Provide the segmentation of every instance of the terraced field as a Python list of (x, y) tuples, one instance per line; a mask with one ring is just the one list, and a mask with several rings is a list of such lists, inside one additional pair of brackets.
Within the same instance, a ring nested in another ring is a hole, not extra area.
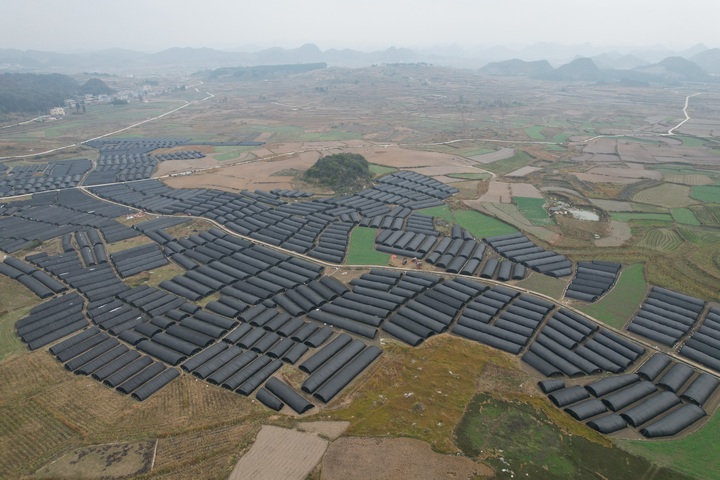
[(670, 252), (678, 248), (682, 244), (683, 240), (673, 229), (665, 228), (658, 228), (649, 231), (643, 239), (639, 243), (640, 246), (663, 252)]
[(711, 226), (716, 226), (720, 225), (720, 205), (710, 205), (706, 204), (704, 205), (695, 205), (690, 207), (696, 217), (697, 217), (701, 224)]

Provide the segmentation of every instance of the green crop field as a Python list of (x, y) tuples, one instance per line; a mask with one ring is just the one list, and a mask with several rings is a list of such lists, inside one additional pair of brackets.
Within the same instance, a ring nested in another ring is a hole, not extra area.
[(514, 156), (504, 160), (501, 160), (484, 165), (483, 168), (499, 175), (504, 175), (527, 165), (532, 162), (533, 158), (527, 153), (523, 151), (517, 151)]
[(349, 265), (387, 265), (391, 256), (386, 253), (376, 251), (374, 247), (374, 242), (376, 230), (368, 227), (357, 227), (352, 233), (350, 237), (349, 247), (347, 257), (345, 263)]
[(554, 136), (552, 140), (554, 142), (561, 143), (565, 143), (572, 134), (568, 132), (564, 132)]
[(690, 196), (693, 198), (702, 202), (711, 203), (720, 203), (720, 186), (693, 186), (691, 189)]
[(549, 216), (544, 207), (545, 203), (545, 199), (541, 198), (517, 197), (512, 197), (513, 201), (524, 216), (530, 220), (535, 225), (548, 225), (553, 224), (553, 220)]
[(369, 170), (374, 174), (379, 176), (391, 173), (397, 171), (397, 169), (392, 167), (389, 167), (377, 164), (370, 163), (369, 166)]
[(670, 214), (664, 213), (631, 212), (611, 212), (611, 219), (624, 222), (637, 221), (646, 221), (650, 220), (655, 221), (665, 221), (670, 222), (674, 219)]
[(417, 210), (416, 213), (427, 216), (441, 218), (449, 223), (455, 223), (455, 219), (453, 213), (448, 205), (443, 205), (441, 206), (433, 207)]
[(635, 264), (622, 270), (620, 276), (612, 290), (598, 301), (592, 304), (580, 307), (579, 309), (606, 324), (616, 328), (621, 328), (643, 299), (647, 291), (647, 284), (644, 275), (644, 264)]
[(331, 130), (324, 132), (303, 133), (300, 138), (304, 141), (337, 141), (357, 139), (361, 137), (360, 133), (346, 131), (335, 129), (331, 129)]
[(704, 146), (706, 142), (700, 138), (687, 136), (678, 136), (674, 138), (676, 138), (680, 139), (683, 143), (684, 146), (691, 147), (700, 147)]
[(641, 455), (661, 465), (671, 467), (696, 478), (711, 479), (720, 479), (720, 456), (707, 453), (715, 451), (720, 433), (720, 413), (716, 412), (708, 422), (700, 430), (682, 438), (659, 441), (638, 441), (622, 440), (617, 444), (622, 448), (633, 453)]
[(638, 245), (662, 252), (669, 252), (675, 250), (682, 244), (683, 240), (674, 230), (667, 228), (658, 228), (649, 231), (639, 243)]
[(416, 211), (419, 214), (441, 218), (450, 223), (457, 223), (477, 238), (508, 234), (517, 232), (517, 229), (501, 221), (489, 216), (473, 210), (452, 210), (446, 205), (428, 208)]
[(691, 209), (685, 208), (677, 208), (671, 210), (672, 216), (674, 220), (678, 223), (688, 225), (700, 225), (700, 222), (695, 215)]
[(545, 128), (544, 126), (539, 126), (535, 126), (527, 127), (524, 131), (531, 139), (542, 141), (546, 140), (546, 138), (542, 133)]
[(488, 173), (454, 173), (446, 175), (451, 178), (465, 179), (470, 180), (484, 180), (492, 176)]
[(501, 221), (473, 210), (460, 210), (454, 212), (455, 219), (463, 228), (479, 239), (485, 237), (516, 233), (517, 229)]

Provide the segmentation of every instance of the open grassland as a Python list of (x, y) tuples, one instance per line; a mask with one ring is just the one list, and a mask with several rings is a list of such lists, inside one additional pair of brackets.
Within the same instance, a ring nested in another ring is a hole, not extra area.
[(693, 198), (702, 202), (709, 203), (713, 203), (717, 204), (720, 203), (720, 186), (693, 186), (689, 195)]
[(672, 216), (675, 221), (680, 224), (691, 225), (700, 225), (700, 222), (695, 215), (691, 209), (687, 208), (676, 208), (671, 210)]
[(656, 228), (648, 232), (638, 245), (663, 252), (670, 252), (678, 248), (682, 244), (683, 240), (673, 229), (667, 228)]
[(660, 465), (669, 467), (699, 479), (720, 479), (720, 456), (710, 453), (716, 451), (718, 438), (720, 438), (720, 413), (716, 412), (708, 422), (698, 431), (679, 439), (671, 439), (660, 441), (634, 441), (624, 440), (617, 442), (620, 447), (632, 453), (641, 455)]
[(651, 478), (657, 480), (675, 480), (683, 477), (667, 469), (660, 470), (642, 457), (627, 454), (616, 448), (599, 444), (584, 437), (570, 434), (549, 418), (537, 405), (518, 399), (506, 399), (490, 394), (480, 394), (473, 398), (455, 432), (458, 444), (465, 454), (485, 460), (494, 467), (497, 473), (496, 478), (584, 479), (597, 478), (613, 479), (618, 478)]
[[(83, 376), (76, 376), (67, 371), (45, 350), (15, 356), (0, 363), (0, 450), (0, 478), (14, 478), (29, 474), (67, 450), (81, 446), (119, 442), (132, 442), (152, 439), (204, 434), (244, 423), (248, 440), (253, 436), (257, 423), (267, 415), (267, 411), (240, 395), (209, 385), (185, 374), (141, 404)], [(205, 478), (227, 476), (243, 444), (236, 443), (224, 449), (217, 449), (230, 439), (217, 440), (217, 445), (209, 444), (202, 435), (176, 459), (168, 459), (164, 467), (167, 472), (183, 472), (180, 478), (193, 478), (190, 473), (184, 474), (185, 466), (197, 473), (203, 469), (215, 473), (199, 475)], [(164, 452), (158, 448), (158, 463), (163, 459)]]
[(514, 171), (529, 164), (533, 161), (533, 157), (524, 151), (517, 151), (515, 155), (507, 159), (485, 164), (483, 168), (499, 175), (503, 175)]
[(365, 227), (356, 227), (351, 234), (350, 239), (347, 257), (345, 263), (349, 265), (387, 265), (391, 255), (375, 250), (374, 244), (376, 229)]
[(582, 311), (602, 322), (616, 328), (621, 328), (642, 301), (647, 292), (647, 284), (645, 280), (643, 264), (634, 264), (622, 270), (620, 276), (612, 290), (595, 303), (578, 307)]
[(544, 198), (514, 197), (512, 199), (514, 204), (516, 204), (523, 215), (527, 218), (535, 225), (546, 225), (553, 224), (553, 220), (549, 216), (544, 207), (545, 203)]
[[(690, 187), (683, 185), (664, 183), (644, 190), (642, 190), (634, 195), (633, 199), (635, 202), (671, 208), (685, 207), (693, 203), (690, 197)], [(718, 190), (718, 200), (720, 203), (720, 187)], [(698, 188), (704, 187), (693, 187), (693, 189)]]

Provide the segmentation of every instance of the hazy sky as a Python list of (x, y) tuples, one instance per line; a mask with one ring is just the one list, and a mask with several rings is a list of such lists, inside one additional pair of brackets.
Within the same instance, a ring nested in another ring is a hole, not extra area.
[(247, 45), (296, 47), (312, 41), (321, 48), (346, 47), (368, 50), (392, 46), (421, 47), (457, 43), (464, 46), (489, 45), (526, 45), (542, 42), (574, 44), (645, 46), (663, 45), (680, 50), (702, 42), (711, 47), (720, 47), (720, 2), (716, 0), (607, 0), (590, 2), (581, 0), (155, 0), (0, 0), (0, 48), (10, 48), (58, 51), (96, 50), (106, 48), (122, 48), (153, 52), (175, 46), (188, 47), (240, 48)]

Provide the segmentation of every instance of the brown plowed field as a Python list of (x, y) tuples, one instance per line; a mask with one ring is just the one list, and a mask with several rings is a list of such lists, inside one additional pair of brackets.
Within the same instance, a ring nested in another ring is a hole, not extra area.
[(326, 480), (344, 480), (350, 478), (364, 478), (378, 480), (399, 480), (403, 479), (424, 480), (451, 479), (474, 479), (494, 476), (493, 470), (485, 464), (475, 462), (468, 458), (434, 453), (427, 442), (406, 438), (378, 438), (344, 437), (335, 441), (330, 445), (323, 461), (321, 479)]

